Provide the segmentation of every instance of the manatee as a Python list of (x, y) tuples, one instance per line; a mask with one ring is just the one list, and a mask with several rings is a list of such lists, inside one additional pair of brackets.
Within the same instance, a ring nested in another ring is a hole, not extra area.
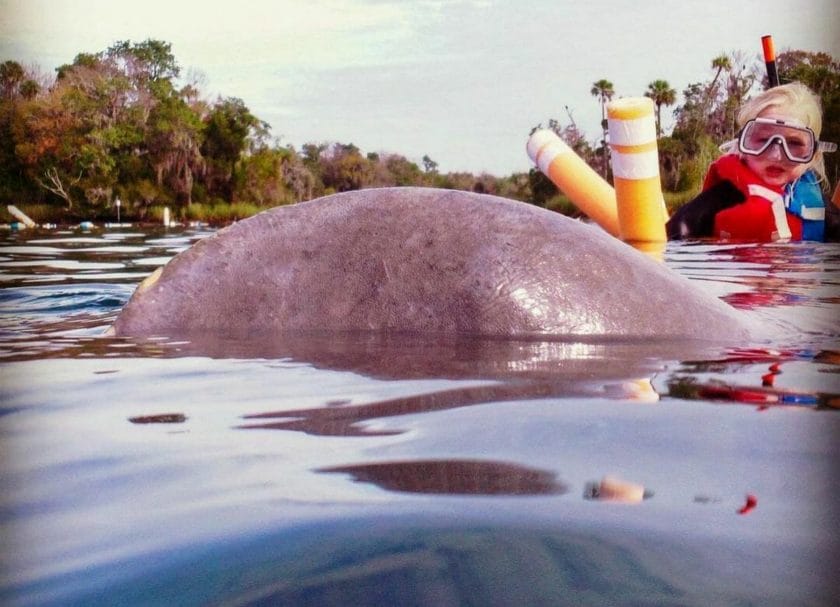
[(362, 331), (510, 337), (636, 339), (700, 339), (732, 342), (747, 339), (752, 331), (742, 314), (662, 264), (593, 226), (525, 203), (484, 194), (429, 188), (384, 188), (341, 193), (298, 204), (271, 209), (227, 227), (182, 252), (140, 284), (115, 321), (113, 332), (119, 336), (163, 336), (233, 332), (260, 335), (289, 332)]

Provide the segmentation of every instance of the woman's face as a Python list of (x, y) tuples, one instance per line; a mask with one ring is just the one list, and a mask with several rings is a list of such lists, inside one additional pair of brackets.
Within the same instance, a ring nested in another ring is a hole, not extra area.
[[(811, 163), (804, 164), (794, 162), (788, 159), (780, 145), (776, 143), (771, 145), (765, 152), (758, 156), (746, 155), (742, 156), (746, 165), (767, 184), (772, 186), (781, 187), (801, 176), (809, 168)], [(758, 117), (791, 121), (791, 116), (782, 114), (775, 110), (765, 110)]]

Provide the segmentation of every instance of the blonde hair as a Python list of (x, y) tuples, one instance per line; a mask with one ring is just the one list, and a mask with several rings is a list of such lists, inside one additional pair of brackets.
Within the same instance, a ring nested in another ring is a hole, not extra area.
[[(801, 82), (791, 82), (791, 83), (774, 87), (763, 92), (748, 101), (741, 107), (737, 116), (737, 121), (739, 128), (750, 120), (755, 118), (767, 110), (775, 110), (779, 113), (791, 116), (813, 131), (818, 140), (820, 136), (822, 124), (822, 112), (820, 98)], [(807, 167), (814, 170), (819, 177), (819, 181), (826, 187), (827, 181), (823, 152), (817, 149), (814, 157)]]

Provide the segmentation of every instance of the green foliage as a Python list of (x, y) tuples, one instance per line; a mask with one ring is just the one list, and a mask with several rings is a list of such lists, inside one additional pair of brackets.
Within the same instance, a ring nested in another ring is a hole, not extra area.
[(428, 155), (423, 155), (422, 160), (425, 173), (436, 173), (438, 169), (438, 163), (431, 159)]
[(669, 83), (665, 80), (657, 79), (649, 84), (645, 95), (653, 100), (656, 108), (656, 123), (657, 137), (661, 137), (661, 107), (664, 105), (668, 106), (673, 105), (676, 101), (676, 91), (670, 87)]
[[(13, 131), (16, 155), (31, 182), (39, 185), (74, 214), (95, 217), (109, 212), (115, 195), (135, 191), (134, 182), (147, 179), (157, 171), (159, 186), (164, 182), (166, 163), (151, 166), (159, 147), (155, 116), (166, 109), (169, 99), (165, 94), (173, 88), (167, 79), (177, 75), (178, 70), (167, 44), (153, 40), (134, 45), (128, 42), (118, 43), (103, 53), (80, 53), (72, 64), (60, 66), (54, 85), (44, 92), (16, 104)], [(175, 194), (189, 193), (189, 176), (178, 175), (183, 179), (176, 183)]]
[(673, 112), (677, 119), (673, 134), (690, 146), (692, 141), (698, 140), (705, 135), (720, 143), (734, 137), (737, 127), (735, 119), (738, 109), (743, 103), (756, 82), (758, 66), (753, 63), (752, 67), (738, 52), (727, 55), (720, 55), (712, 61), (711, 66), (716, 72), (709, 83), (692, 83), (683, 91), (684, 103)]
[[(51, 83), (14, 61), (0, 62), (0, 203), (26, 203), (35, 218), (114, 218), (114, 200), (119, 195), (125, 220), (160, 220), (165, 205), (180, 219), (222, 223), (246, 217), (262, 209), (343, 191), (386, 186), (427, 186), (488, 193), (531, 203), (576, 217), (580, 213), (538, 169), (503, 177), (463, 172), (440, 173), (438, 163), (425, 154), (419, 163), (396, 153), (364, 152), (350, 142), (308, 142), (299, 151), (271, 139), (269, 126), (254, 115), (240, 98), (228, 97), (206, 103), (193, 85), (175, 84), (181, 70), (167, 42), (150, 39), (142, 42), (118, 41), (102, 52), (77, 54), (72, 63), (59, 66)], [(698, 192), (708, 164), (719, 154), (717, 146), (735, 134), (735, 114), (757, 82), (763, 66), (734, 53), (713, 58), (709, 81), (689, 84), (675, 113), (674, 131), (659, 140), (661, 176), (669, 207), (677, 206)], [(821, 96), (825, 112), (822, 139), (840, 142), (840, 66), (829, 54), (788, 51), (777, 58), (781, 80), (801, 80)], [(604, 120), (599, 140), (590, 143), (566, 107), (568, 125), (551, 118), (547, 124), (586, 162), (609, 180), (609, 160)], [(676, 103), (676, 93), (665, 80), (654, 80), (645, 93), (657, 104), (657, 127), (662, 108)], [(589, 90), (603, 108), (616, 93), (612, 82), (600, 78)], [(840, 154), (826, 156), (829, 178), (837, 180)]]
[(200, 152), (203, 125), (200, 118), (171, 87), (166, 93), (159, 91), (160, 96), (149, 113), (145, 131), (145, 146), (147, 150), (150, 167), (154, 174), (158, 187), (166, 187), (179, 202), (187, 205), (191, 204), (195, 175), (203, 170), (205, 161)]
[[(389, 186), (409, 186), (424, 183), (424, 176), (416, 163), (411, 162), (401, 155), (393, 154), (389, 154), (380, 165), (386, 170), (379, 172), (379, 183), (376, 185)], [(437, 171), (437, 164), (430, 160), (428, 156), (424, 156), (424, 164), (426, 172), (433, 174)]]
[(546, 207), (549, 200), (557, 194), (557, 188), (549, 178), (536, 168), (531, 168), (528, 174), (528, 184), (531, 195), (528, 202), (542, 207)]
[(129, 41), (120, 41), (114, 44), (105, 52), (105, 56), (123, 62), (125, 66), (125, 72), (141, 81), (152, 80), (170, 81), (180, 75), (180, 68), (171, 51), (171, 44), (158, 40), (148, 39), (144, 42), (133, 44)]
[(574, 203), (565, 195), (557, 193), (546, 201), (545, 208), (571, 217), (582, 217), (583, 215)]
[[(821, 97), (823, 109), (823, 121), (820, 139), (840, 144), (840, 63), (825, 53), (813, 53), (802, 51), (788, 51), (777, 56), (777, 68), (781, 82), (799, 81), (806, 85)], [(830, 181), (836, 184), (840, 178), (840, 153), (824, 154), (827, 175)]]
[(341, 192), (361, 189), (371, 184), (374, 174), (373, 167), (370, 160), (365, 157), (355, 145), (335, 143), (322, 153), (320, 159), (323, 165), (323, 169), (321, 173), (324, 186), (336, 192)]
[(247, 147), (248, 139), (252, 129), (260, 125), (260, 121), (252, 114), (242, 100), (237, 98), (226, 98), (218, 101), (212, 108), (204, 124), (203, 141), (200, 150), (206, 166), (208, 192), (212, 195), (220, 196), (227, 200), (233, 200), (234, 174), (237, 162)]
[[(263, 211), (265, 207), (250, 203), (242, 202), (229, 203), (220, 199), (206, 203), (195, 203), (183, 209), (179, 219), (186, 222), (197, 221), (214, 225), (224, 225), (236, 221), (244, 219)], [(163, 216), (163, 207), (153, 207), (151, 215), (151, 219), (156, 222), (162, 222)]]
[(289, 150), (264, 148), (245, 156), (237, 163), (234, 179), (235, 185), (233, 195), (234, 201), (247, 201), (264, 208), (295, 202), (297, 193), (286, 180), (286, 169), (292, 161), (292, 154)]
[(12, 99), (18, 94), (20, 85), (24, 80), (26, 76), (24, 69), (18, 62), (9, 60), (0, 64), (0, 93), (3, 99)]
[(661, 138), (658, 143), (660, 174), (663, 190), (677, 192), (692, 190), (696, 193), (700, 191), (703, 179), (710, 163), (720, 155), (719, 147), (706, 135), (702, 134), (694, 139), (688, 140), (676, 131), (673, 135)]
[[(60, 209), (53, 205), (41, 203), (25, 202), (18, 202), (15, 206), (36, 223), (40, 225), (52, 223), (57, 224), (63, 222), (67, 216)], [(6, 206), (0, 207), (0, 222), (7, 224), (19, 220), (10, 214)]]

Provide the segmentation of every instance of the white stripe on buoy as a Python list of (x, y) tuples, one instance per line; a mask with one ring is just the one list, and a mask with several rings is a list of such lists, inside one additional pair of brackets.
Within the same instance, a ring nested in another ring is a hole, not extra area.
[(655, 122), (646, 117), (641, 118), (627, 119), (608, 119), (609, 137), (609, 141), (611, 145), (633, 146), (656, 141), (656, 131)]
[(629, 154), (613, 150), (612, 155), (612, 166), (614, 176), (626, 179), (637, 180), (655, 178), (659, 178), (659, 164), (658, 151), (655, 149), (645, 152), (633, 153)]

